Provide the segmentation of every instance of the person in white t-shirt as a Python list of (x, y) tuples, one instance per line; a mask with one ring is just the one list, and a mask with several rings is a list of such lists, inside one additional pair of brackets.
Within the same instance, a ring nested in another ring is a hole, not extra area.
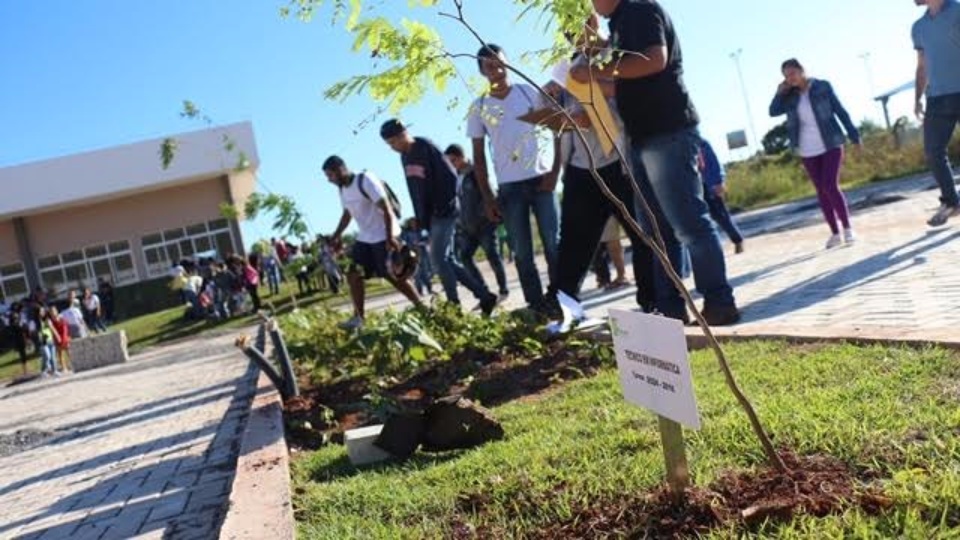
[(78, 339), (88, 336), (88, 330), (84, 320), (83, 314), (80, 308), (80, 300), (75, 298), (68, 299), (68, 307), (61, 312), (60, 316), (67, 324), (70, 337)]
[(382, 182), (370, 172), (352, 173), (340, 156), (331, 156), (323, 163), (323, 170), (329, 182), (338, 187), (343, 213), (337, 229), (331, 236), (331, 244), (340, 245), (342, 235), (352, 221), (356, 221), (358, 231), (351, 255), (352, 263), (348, 269), (347, 278), (354, 307), (354, 316), (339, 326), (346, 330), (353, 330), (362, 326), (364, 319), (365, 279), (380, 277), (386, 280), (418, 307), (424, 307), (409, 280), (396, 280), (388, 268), (389, 253), (400, 250), (399, 236), (400, 230)]
[(102, 308), (99, 296), (89, 288), (85, 288), (82, 302), (84, 318), (89, 329), (100, 332), (106, 332), (106, 328), (102, 316)]
[[(525, 300), (533, 310), (542, 311), (546, 308), (541, 280), (535, 263), (530, 215), (535, 216), (550, 276), (555, 277), (559, 237), (559, 210), (555, 192), (560, 168), (559, 142), (553, 139), (553, 163), (548, 162), (549, 149), (535, 126), (518, 118), (544, 106), (541, 96), (535, 88), (526, 84), (511, 84), (508, 75), (507, 60), (500, 46), (488, 44), (477, 53), (480, 71), (491, 85), (489, 95), (477, 99), (470, 108), (467, 135), (472, 141), (475, 176), (485, 201), (488, 218), (495, 223), (503, 222), (508, 232)], [(498, 188), (498, 197), (494, 196), (487, 169), (486, 142), (488, 137)]]

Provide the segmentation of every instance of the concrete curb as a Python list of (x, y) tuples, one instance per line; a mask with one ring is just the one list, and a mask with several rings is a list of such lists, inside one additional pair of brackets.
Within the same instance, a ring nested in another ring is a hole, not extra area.
[(223, 540), (260, 539), (292, 540), (296, 537), (291, 499), (289, 459), (288, 450), (284, 436), (283, 409), (280, 395), (264, 374), (260, 372), (257, 388), (257, 393), (252, 402), (249, 416), (242, 436), (239, 456), (229, 501), (229, 509), (218, 537)]

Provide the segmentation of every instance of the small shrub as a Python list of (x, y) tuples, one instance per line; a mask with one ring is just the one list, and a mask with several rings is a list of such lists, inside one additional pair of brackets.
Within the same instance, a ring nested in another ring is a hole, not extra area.
[(295, 312), (284, 317), (281, 323), (286, 332), (288, 348), (300, 368), (309, 371), (315, 380), (329, 380), (340, 376), (359, 377), (405, 377), (420, 370), (425, 363), (448, 360), (455, 354), (466, 351), (485, 353), (501, 352), (522, 354), (528, 358), (543, 354), (545, 337), (537, 324), (518, 315), (502, 314), (488, 318), (464, 312), (457, 306), (442, 301), (423, 313), (413, 308), (402, 311), (386, 311), (369, 314), (365, 326), (357, 333), (348, 333), (336, 327), (344, 315), (323, 306)]

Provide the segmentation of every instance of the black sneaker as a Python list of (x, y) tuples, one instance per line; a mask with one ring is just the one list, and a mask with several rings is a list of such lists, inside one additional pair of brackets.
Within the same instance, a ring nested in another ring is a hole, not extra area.
[(558, 299), (556, 295), (552, 294), (546, 294), (539, 303), (531, 307), (532, 310), (548, 320), (559, 320), (563, 318), (563, 312)]
[(714, 326), (725, 326), (734, 324), (740, 321), (741, 317), (741, 313), (735, 305), (729, 306), (718, 306), (720, 307), (705, 306), (701, 313), (709, 325)]
[(490, 316), (499, 302), (498, 296), (491, 293), (481, 300), (479, 305), (481, 313), (486, 317)]

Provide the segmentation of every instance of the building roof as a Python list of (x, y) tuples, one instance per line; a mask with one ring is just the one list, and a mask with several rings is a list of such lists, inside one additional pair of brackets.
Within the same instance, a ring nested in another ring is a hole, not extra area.
[(910, 81), (880, 95), (875, 97), (874, 100), (878, 101), (882, 101), (886, 100), (895, 95), (915, 87), (915, 81)]
[(0, 219), (29, 215), (77, 205), (88, 204), (221, 176), (234, 170), (243, 156), (250, 171), (258, 169), (259, 161), (251, 122), (242, 122), (172, 136), (177, 145), (175, 156), (167, 170), (162, 167), (160, 148), (165, 138), (159, 138), (98, 150), (13, 166), (0, 168), (0, 185), (4, 186), (0, 204)]

